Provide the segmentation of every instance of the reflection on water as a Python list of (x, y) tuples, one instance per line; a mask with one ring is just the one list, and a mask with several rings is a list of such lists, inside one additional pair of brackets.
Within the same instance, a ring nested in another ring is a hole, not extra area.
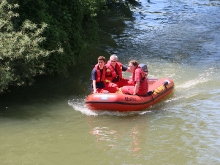
[(143, 123), (138, 123), (145, 120), (137, 121), (137, 116), (135, 117), (123, 118), (117, 117), (117, 124), (115, 118), (107, 117), (101, 118), (93, 117), (89, 116), (91, 117), (87, 117), (87, 122), (90, 129), (89, 133), (94, 136), (95, 140), (97, 144), (97, 148), (102, 150), (104, 151), (108, 151), (112, 153), (115, 152), (119, 154), (118, 156), (124, 155), (122, 154), (125, 153), (130, 153), (131, 156), (137, 157), (140, 153), (142, 147), (140, 146), (144, 143), (142, 142), (141, 144), (140, 132), (142, 128), (138, 128), (142, 126), (146, 127), (147, 129), (147, 125)]
[[(90, 134), (94, 135), (98, 146), (100, 148), (103, 150), (109, 150), (108, 148), (104, 149), (106, 147), (111, 147), (109, 148), (113, 150), (114, 149), (116, 150), (122, 147), (118, 146), (121, 143), (117, 141), (119, 141), (122, 135), (121, 135), (122, 133), (115, 130), (107, 130), (110, 128), (106, 127), (94, 127), (90, 132)], [(135, 152), (141, 149), (139, 145), (138, 139), (137, 137), (138, 133), (137, 128), (133, 128), (129, 133), (126, 133), (126, 136), (130, 136), (131, 140), (127, 146), (128, 148), (127, 150), (131, 152)]]

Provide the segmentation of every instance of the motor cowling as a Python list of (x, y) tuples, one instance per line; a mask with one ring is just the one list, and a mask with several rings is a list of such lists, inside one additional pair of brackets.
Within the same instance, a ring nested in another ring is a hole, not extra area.
[(148, 68), (146, 64), (141, 64), (143, 63), (139, 64), (139, 65), (142, 69), (144, 72), (148, 72)]

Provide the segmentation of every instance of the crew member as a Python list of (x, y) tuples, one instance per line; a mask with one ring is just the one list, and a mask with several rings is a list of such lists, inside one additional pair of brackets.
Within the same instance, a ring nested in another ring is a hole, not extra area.
[(125, 85), (134, 85), (130, 83), (132, 82), (127, 80), (129, 79), (124, 79), (122, 75), (122, 71), (126, 71), (131, 72), (131, 71), (128, 67), (124, 65), (119, 62), (118, 61), (118, 57), (114, 54), (112, 55), (111, 55), (109, 60), (106, 65), (106, 74), (105, 76), (106, 80), (106, 84), (107, 86), (116, 87), (121, 87)]
[(121, 88), (120, 88), (122, 93), (126, 94), (137, 95), (146, 95), (146, 94), (148, 91), (148, 85), (146, 77), (146, 74), (139, 65), (137, 61), (133, 60), (132, 59), (129, 63), (128, 68), (129, 66), (129, 68), (132, 72), (132, 81), (134, 84), (134, 86), (124, 86)]
[(102, 91), (105, 87), (105, 82), (104, 84), (105, 79), (106, 69), (105, 65), (106, 59), (104, 56), (99, 56), (98, 59), (98, 64), (96, 64), (92, 71), (91, 75), (92, 85), (93, 93), (101, 93)]

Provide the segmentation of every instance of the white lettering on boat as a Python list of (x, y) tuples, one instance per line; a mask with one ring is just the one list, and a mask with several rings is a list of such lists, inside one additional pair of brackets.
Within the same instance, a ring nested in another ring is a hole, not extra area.
[(108, 94), (103, 94), (101, 98), (101, 100), (108, 100)]

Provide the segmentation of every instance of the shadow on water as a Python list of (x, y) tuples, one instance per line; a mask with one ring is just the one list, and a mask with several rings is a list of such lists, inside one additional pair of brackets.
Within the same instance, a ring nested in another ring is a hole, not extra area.
[[(81, 95), (87, 95), (90, 91), (90, 84), (89, 77), (90, 71), (87, 71), (87, 67), (83, 68), (81, 67), (69, 73), (65, 76), (44, 76), (36, 78), (34, 85), (27, 87), (10, 87), (8, 92), (0, 95), (0, 116), (14, 117), (23, 118), (32, 116), (39, 115), (45, 111), (45, 106), (53, 106), (56, 104), (66, 104), (68, 108), (67, 100), (76, 97), (81, 97)], [(51, 109), (46, 109), (49, 110)]]
[(127, 1), (124, 3), (109, 3), (107, 6), (109, 10), (109, 13), (104, 15), (100, 15), (98, 19), (99, 19), (99, 28), (100, 26), (99, 34), (99, 38), (98, 51), (95, 47), (94, 53), (102, 52), (104, 56), (109, 57), (109, 55), (113, 53), (117, 54), (121, 46), (119, 45), (115, 39), (115, 37), (120, 37), (124, 32), (128, 25), (124, 22), (127, 20), (131, 20), (135, 19), (133, 16), (133, 12), (131, 11), (130, 6), (132, 3), (132, 6), (138, 6), (141, 4), (136, 1), (130, 0), (131, 1)]

